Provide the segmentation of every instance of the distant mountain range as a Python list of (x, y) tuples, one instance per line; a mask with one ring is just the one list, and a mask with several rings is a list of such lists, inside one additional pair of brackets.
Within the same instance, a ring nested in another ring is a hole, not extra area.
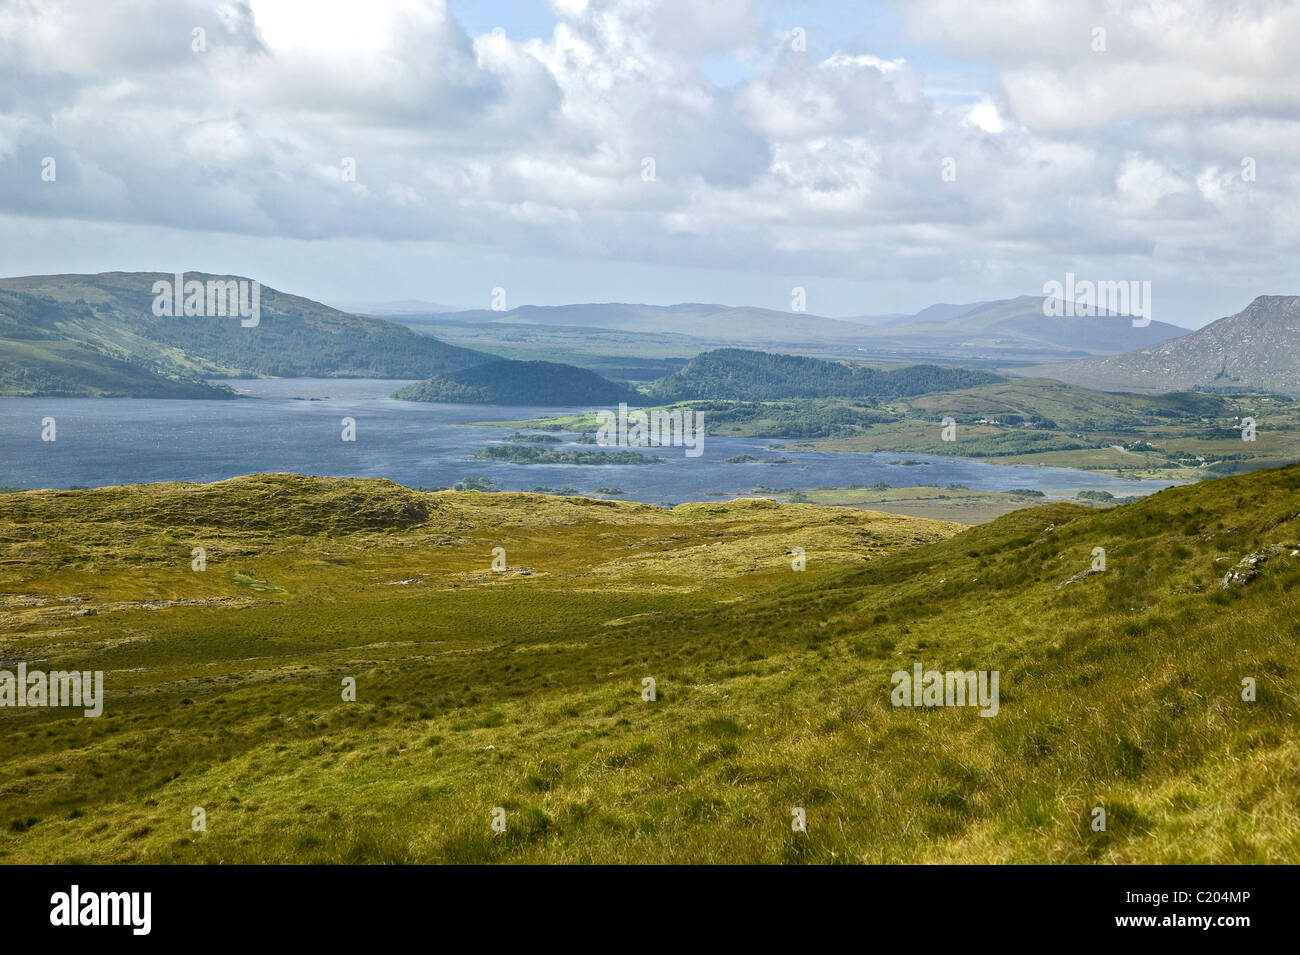
[[(1201, 386), (1299, 390), (1294, 349), (1297, 298), (1263, 297), (1242, 313), (1194, 333), (1159, 321), (1137, 328), (1127, 316), (1046, 317), (1040, 295), (998, 301), (933, 305), (912, 316), (865, 316), (851, 321), (761, 308), (694, 303), (664, 306), (613, 303), (518, 307), (508, 311), (474, 310), (438, 314), (439, 335), (459, 329), (511, 329), (528, 334), (512, 345), (515, 358), (554, 340), (567, 354), (548, 356), (582, 366), (589, 358), (607, 372), (629, 356), (647, 355), (662, 366), (721, 348), (927, 364), (1004, 368), (1104, 389), (1159, 391)], [(506, 382), (455, 379), (455, 373), (503, 358), (412, 331), (433, 313), (403, 313), (400, 322), (356, 315), (260, 285), (260, 319), (250, 328), (236, 316), (155, 314), (155, 283), (175, 281), (171, 273), (113, 273), (0, 278), (0, 395), (178, 397), (231, 397), (229, 389), (208, 384), (205, 379), (256, 377), (345, 377), (438, 379), (424, 391), (498, 396), (511, 390)], [(558, 393), (559, 382), (540, 375), (529, 377), (533, 392)], [(245, 279), (186, 272), (185, 281), (250, 283)], [(389, 302), (390, 309), (437, 308), (425, 302)], [(684, 395), (689, 379), (678, 376), (673, 386)], [(846, 366), (830, 364), (827, 373), (840, 376)], [(871, 375), (857, 371), (856, 389)], [(750, 386), (739, 371), (735, 385)]]
[(1300, 296), (1259, 296), (1239, 313), (1221, 319), (1180, 337), (1117, 355), (1025, 368), (1017, 371), (1105, 391), (1163, 392), (1199, 388), (1300, 393)]
[(732, 307), (713, 304), (686, 303), (668, 306), (615, 303), (553, 306), (521, 306), (505, 311), (481, 309), (443, 314), (442, 319), (473, 323), (498, 323), (555, 326), (577, 326), (630, 332), (679, 334), (697, 338), (742, 342), (769, 343), (832, 338), (857, 339), (869, 331), (861, 323), (812, 315), (752, 307)]
[(923, 324), (935, 322), (943, 322), (960, 316), (989, 303), (985, 302), (962, 304), (948, 304), (942, 303), (929, 306), (914, 315), (890, 322), (892, 324)]
[(664, 306), (617, 303), (552, 306), (521, 306), (507, 311), (475, 310), (439, 314), (440, 321), (476, 325), (490, 324), (560, 328), (582, 327), (636, 334), (684, 335), (704, 349), (717, 346), (792, 351), (798, 347), (838, 345), (843, 352), (863, 352), (863, 356), (918, 361), (941, 359), (952, 363), (1035, 362), (1112, 354), (1149, 346), (1187, 332), (1179, 326), (1153, 321), (1145, 327), (1134, 327), (1129, 317), (1118, 315), (1066, 318), (1044, 316), (1042, 295), (989, 302), (933, 305), (912, 316), (865, 316), (853, 319), (834, 319), (808, 313), (694, 303)]
[(966, 305), (937, 305), (921, 311), (909, 322), (871, 330), (877, 347), (941, 349), (956, 355), (975, 354), (1021, 360), (1026, 354), (1103, 355), (1152, 345), (1186, 333), (1186, 328), (1152, 320), (1149, 325), (1134, 327), (1131, 316), (1104, 314), (1087, 317), (1047, 317), (1044, 313), (1044, 296), (1038, 295)]
[[(494, 356), (447, 344), (386, 320), (357, 317), (301, 297), (260, 286), (257, 325), (247, 328), (238, 316), (222, 317), (155, 315), (155, 282), (175, 283), (172, 273), (116, 273), (0, 278), (0, 394), (17, 395), (161, 397), (229, 397), (229, 390), (206, 385), (205, 378), (325, 377), (424, 378), (491, 360)], [(193, 272), (184, 274), (184, 281), (251, 281)]]

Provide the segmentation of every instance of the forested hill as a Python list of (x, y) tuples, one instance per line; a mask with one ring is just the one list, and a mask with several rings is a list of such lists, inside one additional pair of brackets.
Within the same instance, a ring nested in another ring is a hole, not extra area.
[(1004, 380), (1000, 376), (986, 372), (932, 365), (913, 365), (884, 370), (842, 362), (738, 349), (719, 349), (699, 354), (681, 369), (654, 384), (651, 395), (660, 402), (697, 399), (766, 400), (835, 397), (872, 398), (904, 397), (939, 391), (967, 388)]
[(589, 370), (566, 364), (540, 361), (498, 360), (408, 386), (397, 391), (394, 398), (415, 401), (480, 404), (557, 406), (636, 404), (645, 404), (643, 397), (628, 385), (606, 379)]

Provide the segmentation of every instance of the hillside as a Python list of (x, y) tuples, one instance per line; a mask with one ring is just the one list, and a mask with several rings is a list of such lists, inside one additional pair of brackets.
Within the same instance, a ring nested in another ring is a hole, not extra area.
[(502, 359), (485, 363), (447, 375), (433, 377), (425, 381), (405, 386), (393, 394), (395, 398), (412, 401), (477, 404), (556, 406), (575, 405), (617, 405), (621, 402), (640, 405), (644, 401), (640, 394), (626, 385), (608, 380), (588, 370), (565, 364), (540, 361), (519, 361)]
[(1022, 378), (937, 394), (919, 396), (905, 403), (908, 407), (933, 418), (950, 413), (959, 423), (974, 423), (983, 418), (1010, 425), (1027, 424), (1037, 427), (1096, 432), (1143, 428), (1170, 422), (1211, 423), (1227, 416), (1230, 403), (1220, 396), (1191, 392), (1145, 395), (1101, 392), (1049, 379)]
[(225, 399), (238, 397), (234, 391), (224, 386), (214, 386), (197, 379), (170, 378), (131, 363), (107, 356), (82, 343), (47, 339), (13, 339), (0, 339), (0, 396), (21, 397), (194, 398)]
[(1152, 392), (1202, 388), (1300, 394), (1300, 296), (1259, 296), (1242, 311), (1175, 339), (1125, 354), (1022, 369), (1026, 373), (1109, 391), (1122, 390)]
[[(487, 361), (492, 357), (424, 337), (400, 325), (377, 319), (355, 317), (307, 299), (261, 287), (259, 324), (244, 328), (238, 318), (162, 317), (153, 315), (153, 283), (174, 278), (163, 273), (105, 273), (96, 275), (58, 275), (0, 279), (0, 393), (93, 396), (111, 394), (138, 397), (213, 397), (201, 379), (227, 377), (344, 377), (421, 378)], [(219, 278), (205, 273), (186, 273), (186, 278), (202, 281)]]
[(659, 380), (650, 388), (653, 399), (663, 401), (710, 399), (764, 401), (797, 398), (890, 398), (983, 384), (1003, 380), (993, 373), (928, 365), (917, 365), (885, 370), (854, 364), (736, 349), (718, 349), (696, 356), (681, 369)]
[[(262, 475), (209, 485), (160, 485), (0, 496), (0, 632), (9, 659), (104, 671), (106, 706), (100, 719), (52, 708), (0, 708), (9, 751), (0, 766), (0, 858), (9, 863), (516, 862), (1294, 863), (1300, 860), (1300, 707), (1295, 691), (1300, 604), (1300, 465), (1170, 490), (1109, 511), (1049, 503), (970, 530), (861, 511), (753, 500), (672, 508), (518, 494), (418, 493), (387, 483)], [(999, 712), (891, 706), (892, 673), (924, 668), (999, 671)], [(207, 832), (190, 830), (194, 806), (206, 807)], [(792, 806), (806, 810), (807, 832), (791, 831)], [(1106, 549), (1106, 570), (1088, 574), (1095, 547)], [(190, 570), (194, 546), (207, 547), (206, 570)], [(491, 571), (492, 548), (504, 547), (508, 569)], [(493, 808), (505, 809), (506, 832), (492, 833)], [(346, 677), (356, 679), (356, 702), (341, 699)], [(1095, 808), (1106, 809), (1106, 831), (1091, 829)], [(806, 554), (806, 570), (792, 570), (793, 548)]]
[(911, 316), (900, 317), (893, 320), (892, 324), (920, 324), (944, 322), (970, 312), (979, 307), (990, 303), (984, 302), (975, 302), (962, 304), (938, 303), (927, 307)]

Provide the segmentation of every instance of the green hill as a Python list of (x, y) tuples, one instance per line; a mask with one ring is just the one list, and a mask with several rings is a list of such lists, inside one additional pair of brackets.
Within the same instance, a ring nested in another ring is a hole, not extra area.
[(190, 398), (220, 399), (238, 397), (233, 390), (223, 386), (214, 386), (197, 379), (171, 378), (150, 371), (138, 365), (110, 357), (78, 342), (43, 339), (0, 339), (0, 396), (21, 397), (83, 397)]
[[(1300, 863), (1300, 703), (1296, 688), (1300, 622), (1300, 465), (1171, 489), (1110, 511), (1050, 503), (972, 529), (842, 508), (748, 500), (671, 508), (529, 494), (418, 493), (387, 482), (261, 475), (213, 484), (23, 492), (0, 497), (0, 632), (8, 660), (105, 672), (105, 712), (98, 719), (60, 708), (0, 708), (8, 752), (0, 765), (0, 859), (7, 863), (492, 862)], [(986, 719), (974, 708), (893, 706), (893, 673), (932, 668), (1000, 672), (999, 712)], [(206, 808), (207, 831), (189, 828), (194, 806)], [(793, 807), (806, 811), (807, 832), (791, 831)], [(195, 546), (206, 547), (206, 570), (190, 569)], [(494, 808), (506, 811), (506, 832), (491, 831)], [(342, 700), (344, 678), (356, 680), (356, 701)], [(1106, 569), (1092, 573), (1096, 548), (1105, 548)], [(490, 568), (499, 546), (507, 569)]]
[(650, 393), (658, 401), (713, 399), (760, 401), (800, 398), (892, 398), (973, 386), (1004, 380), (992, 373), (931, 365), (913, 365), (886, 370), (843, 362), (738, 349), (719, 349), (699, 354), (678, 371), (656, 382)]
[(951, 413), (958, 422), (971, 423), (978, 419), (995, 419), (1004, 424), (1029, 424), (1040, 427), (1087, 431), (1111, 431), (1178, 422), (1193, 423), (1221, 418), (1228, 414), (1229, 402), (1220, 396), (1198, 392), (1175, 392), (1159, 395), (1101, 392), (1048, 379), (1023, 378), (913, 398), (905, 403), (907, 407), (932, 417)]
[[(0, 394), (166, 397), (212, 397), (220, 394), (203, 383), (205, 377), (342, 377), (421, 378), (490, 360), (490, 356), (421, 336), (396, 323), (352, 316), (307, 299), (261, 287), (259, 324), (244, 328), (238, 318), (154, 316), (153, 282), (175, 278), (164, 273), (105, 273), (96, 275), (58, 275), (0, 279)], [(220, 278), (204, 273), (186, 273), (184, 277), (204, 282)]]
[(403, 387), (394, 394), (395, 398), (412, 401), (477, 404), (556, 406), (575, 405), (616, 405), (620, 403), (644, 404), (643, 396), (627, 385), (608, 380), (588, 370), (571, 365), (541, 361), (520, 361), (501, 359)]

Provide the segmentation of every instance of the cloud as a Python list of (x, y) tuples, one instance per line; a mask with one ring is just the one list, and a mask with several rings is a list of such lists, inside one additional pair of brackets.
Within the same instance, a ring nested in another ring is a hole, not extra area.
[[(1068, 266), (1172, 280), (1192, 268), (1207, 279), (1241, 266), (1212, 258), (1215, 247), (1255, 248), (1252, 270), (1289, 275), (1300, 225), (1300, 97), (1297, 4), (1276, 0), (1107, 2), (917, 0), (899, 6), (914, 36), (936, 49), (993, 67), (995, 83), (957, 107), (932, 91), (927, 73), (893, 51), (847, 35), (835, 50), (816, 56), (767, 31), (751, 3), (708, 4), (684, 0), (553, 0), (554, 33), (518, 41), (499, 31), (470, 36), (441, 0), (222, 0), (15, 1), (0, 9), (0, 59), (14, 76), (0, 91), (0, 213), (327, 241), (366, 238), (473, 243), (506, 254), (547, 254), (862, 279), (985, 281), (991, 274), (1032, 289)], [(712, 82), (700, 62), (716, 54), (746, 63), (745, 79), (726, 87)], [(43, 158), (57, 159), (57, 181), (40, 179)], [(1256, 179), (1242, 178), (1242, 158), (1256, 159)]]
[(976, 5), (959, 0), (915, 0), (904, 7), (915, 33), (964, 56), (997, 64), (1007, 102), (1019, 120), (1040, 131), (1093, 129), (1125, 121), (1300, 110), (1300, 61), (1293, 52), (1300, 35), (1300, 6), (1291, 0), (1131, 0), (1121, 3), (1114, 0), (992, 0)]

